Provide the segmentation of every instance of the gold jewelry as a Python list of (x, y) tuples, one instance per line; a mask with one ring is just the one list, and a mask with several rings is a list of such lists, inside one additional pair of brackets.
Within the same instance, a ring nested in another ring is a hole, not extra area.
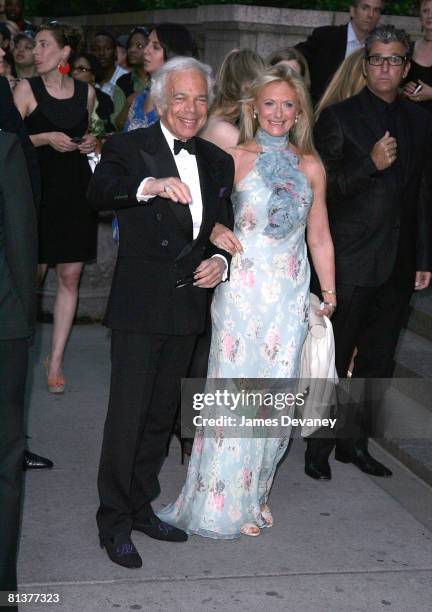
[(327, 293), (332, 295), (336, 295), (336, 291), (335, 290), (321, 289), (321, 293)]

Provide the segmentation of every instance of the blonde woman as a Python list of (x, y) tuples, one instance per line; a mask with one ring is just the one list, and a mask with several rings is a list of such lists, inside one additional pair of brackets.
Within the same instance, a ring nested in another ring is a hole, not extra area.
[(240, 132), (238, 124), (241, 111), (241, 100), (245, 95), (246, 89), (265, 67), (264, 60), (256, 53), (248, 49), (236, 49), (228, 53), (222, 63), (216, 76), (216, 99), (209, 116), (206, 126), (199, 136), (226, 150), (237, 145)]
[[(298, 377), (301, 351), (307, 332), (309, 305), (309, 267), (305, 234), (307, 228), (309, 250), (322, 287), (331, 291), (324, 295), (324, 314), (331, 315), (336, 305), (333, 247), (328, 225), (325, 197), (325, 172), (312, 143), (313, 117), (308, 95), (302, 78), (283, 66), (267, 68), (251, 85), (250, 96), (246, 99), (239, 145), (230, 150), (235, 162), (234, 233), (243, 250), (242, 256), (233, 259), (229, 283), (223, 283), (216, 288), (212, 305), (212, 337), (208, 373), (209, 379), (288, 379)], [(228, 427), (216, 435), (203, 428), (196, 434), (186, 482), (177, 501), (158, 513), (162, 519), (192, 534), (221, 539), (237, 538), (241, 535), (258, 536), (262, 527), (272, 527), (273, 519), (267, 503), (276, 468), (287, 448), (290, 432), (287, 427), (278, 437), (245, 437), (231, 437), (233, 430)], [(233, 429), (235, 435), (240, 435), (240, 429)]]
[(341, 64), (328, 85), (323, 95), (316, 106), (315, 114), (317, 119), (324, 108), (342, 101), (359, 93), (364, 87), (366, 83), (363, 71), (364, 48), (361, 48), (350, 54)]

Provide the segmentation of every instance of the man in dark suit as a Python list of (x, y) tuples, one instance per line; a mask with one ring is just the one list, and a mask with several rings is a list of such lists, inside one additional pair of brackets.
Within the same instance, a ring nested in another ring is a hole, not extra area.
[[(34, 203), (37, 211), (41, 195), (40, 174), (38, 160), (36, 152), (29, 138), (23, 121), (14, 103), (8, 80), (4, 77), (0, 76), (0, 129), (16, 134), (18, 137), (26, 159), (28, 172), (30, 177)], [(24, 455), (23, 465), (25, 470), (32, 469), (45, 469), (53, 467), (53, 463), (50, 459), (36, 454), (26, 449)], [(0, 67), (0, 74), (1, 76), (1, 65)]]
[(126, 567), (141, 567), (142, 561), (130, 538), (131, 529), (139, 530), (156, 539), (182, 542), (188, 538), (184, 532), (161, 521), (153, 512), (151, 503), (160, 493), (158, 474), (162, 465), (180, 394), (180, 379), (186, 375), (197, 336), (204, 331), (208, 291), (226, 277), (229, 255), (209, 243), (209, 237), (216, 220), (232, 228), (230, 196), (234, 172), (233, 159), (217, 147), (195, 136), (205, 123), (212, 89), (210, 69), (192, 58), (177, 57), (167, 62), (152, 80), (152, 96), (162, 120), (148, 128), (112, 136), (103, 147), (102, 159), (89, 186), (89, 198), (97, 210), (116, 210), (120, 232), (119, 252), (105, 322), (112, 330), (111, 360), (112, 368), (109, 406), (105, 427), (98, 481), (100, 505), (97, 515), (100, 539), (112, 561)]
[[(371, 380), (391, 378), (394, 365), (393, 358), (400, 331), (405, 321), (412, 291), (425, 289), (430, 283), (432, 266), (432, 122), (428, 112), (398, 95), (398, 88), (409, 69), (409, 39), (405, 32), (390, 26), (380, 26), (367, 37), (365, 48), (364, 70), (367, 86), (357, 95), (322, 111), (315, 130), (315, 143), (327, 169), (328, 183), (327, 200), (330, 225), (335, 250), (337, 299), (338, 307), (332, 321), (335, 335), (336, 367), (340, 377), (346, 376), (353, 352), (357, 346), (353, 377)], [(378, 476), (390, 476), (391, 472), (368, 454), (365, 423), (374, 419), (374, 415), (364, 413), (357, 439), (352, 439), (352, 430), (345, 429), (339, 433), (346, 438), (336, 440), (336, 459), (345, 463), (352, 462), (364, 472)], [(306, 459), (306, 473), (317, 478), (330, 478), (330, 470), (327, 460), (333, 444), (321, 439), (313, 451), (310, 442)]]
[(304, 54), (308, 62), (311, 79), (311, 94), (314, 102), (318, 102), (332, 77), (344, 59), (351, 53), (364, 45), (365, 36), (377, 26), (384, 4), (384, 0), (351, 0), (350, 13), (350, 23), (339, 26), (326, 26), (315, 28), (307, 40), (295, 46)]
[(36, 304), (37, 241), (36, 216), (26, 162), (18, 138), (13, 134), (0, 130), (0, 424), (0, 591), (16, 591), (16, 564), (20, 515), (20, 504), (22, 481), (22, 469), (25, 445), (24, 424), (24, 393), (26, 380), (29, 342), (34, 332)]

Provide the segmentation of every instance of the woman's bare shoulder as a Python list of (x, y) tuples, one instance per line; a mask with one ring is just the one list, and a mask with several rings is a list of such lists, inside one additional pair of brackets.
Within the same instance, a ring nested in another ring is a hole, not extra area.
[(300, 168), (308, 177), (311, 182), (316, 182), (325, 179), (325, 171), (322, 162), (317, 155), (313, 154), (305, 154), (303, 155), (299, 155), (299, 162)]

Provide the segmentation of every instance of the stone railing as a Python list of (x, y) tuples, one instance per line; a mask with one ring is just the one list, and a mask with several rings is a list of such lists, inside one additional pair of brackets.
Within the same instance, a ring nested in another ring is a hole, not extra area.
[[(348, 18), (346, 13), (287, 9), (232, 4), (234, 5), (212, 5), (186, 9), (149, 11), (82, 16), (64, 19), (70, 23), (82, 26), (88, 40), (91, 40), (92, 34), (99, 29), (107, 29), (115, 35), (128, 32), (135, 26), (166, 22), (181, 23), (187, 26), (193, 34), (198, 44), (200, 58), (216, 69), (227, 52), (234, 48), (250, 48), (265, 56), (275, 49), (293, 45), (305, 39), (312, 29), (319, 26), (345, 23)], [(110, 219), (103, 217), (100, 222), (99, 231), (98, 262), (85, 267), (81, 284), (78, 316), (97, 319), (102, 317), (108, 294), (117, 248), (111, 237)], [(407, 30), (414, 39), (421, 35), (419, 19), (411, 17), (382, 16), (382, 23), (391, 23)], [(56, 284), (54, 272), (50, 271), (41, 294), (43, 311), (52, 312), (52, 305)]]

